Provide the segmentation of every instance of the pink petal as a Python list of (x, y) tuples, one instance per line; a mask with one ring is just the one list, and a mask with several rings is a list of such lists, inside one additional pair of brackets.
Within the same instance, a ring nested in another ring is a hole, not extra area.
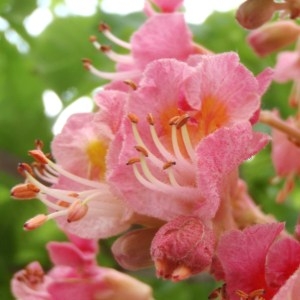
[[(249, 70), (244, 67), (239, 61), (237, 54), (232, 52), (233, 53), (227, 53), (215, 55), (200, 55), (196, 73), (186, 81), (185, 93), (186, 99), (190, 106), (197, 110), (201, 108), (201, 103), (206, 99), (212, 99), (218, 103), (220, 102), (224, 104), (230, 121), (236, 121), (249, 119), (259, 107), (260, 103), (260, 95), (261, 89), (258, 81)], [(239, 79), (243, 77), (243, 81)]]
[(151, 61), (162, 58), (174, 58), (178, 60), (186, 60), (189, 55), (193, 53), (192, 37), (191, 33), (185, 22), (183, 14), (178, 13), (171, 14), (159, 14), (155, 15), (146, 21), (142, 27), (133, 35), (131, 40), (132, 48), (132, 54), (135, 59), (138, 68), (142, 69)]
[(95, 94), (94, 98), (97, 105), (99, 106), (100, 112), (95, 115), (95, 121), (101, 123), (108, 125), (108, 126), (114, 135), (119, 128), (121, 124), (122, 119), (124, 115), (124, 107), (127, 101), (128, 97), (128, 93), (112, 90), (102, 90)]
[(68, 280), (59, 282), (59, 281), (53, 283), (47, 288), (52, 298), (51, 299), (59, 300), (74, 299), (80, 299), (84, 300), (95, 299), (97, 295), (101, 295), (101, 293), (105, 294), (107, 292), (107, 288), (104, 283), (100, 280), (91, 279), (87, 280), (81, 279), (75, 279), (77, 278)]
[(298, 268), (296, 272), (292, 275), (280, 289), (273, 298), (273, 300), (295, 300), (300, 298), (300, 292), (299, 288), (300, 284), (300, 269)]
[(89, 239), (98, 238), (106, 238), (120, 233), (129, 228), (130, 224), (125, 218), (127, 209), (122, 201), (112, 194), (108, 185), (104, 186), (97, 198), (89, 202), (89, 208), (87, 214), (81, 220), (68, 223), (65, 217), (59, 217), (57, 220), (60, 226), (65, 230), (81, 237)]
[(285, 238), (276, 242), (271, 246), (267, 256), (266, 271), (266, 278), (268, 285), (275, 288), (279, 288), (284, 285), (290, 276), (299, 268), (300, 260), (300, 246), (299, 242), (291, 238)]
[(98, 243), (96, 239), (85, 239), (70, 233), (67, 233), (67, 235), (70, 241), (79, 249), (84, 253), (91, 254), (96, 254), (98, 251)]
[(67, 266), (77, 269), (83, 269), (85, 266), (94, 261), (95, 255), (91, 255), (85, 254), (73, 244), (68, 242), (49, 242), (47, 245), (47, 250), (48, 250), (51, 261), (56, 265)]
[(199, 144), (196, 150), (197, 154), (197, 174), (199, 190), (201, 191), (205, 201), (199, 202), (196, 213), (205, 218), (210, 218), (214, 216), (218, 208), (223, 184), (229, 184), (223, 180), (228, 176), (228, 174), (238, 168), (241, 163), (255, 154), (265, 146), (269, 140), (268, 136), (259, 133), (253, 132), (250, 123), (244, 122), (228, 128), (225, 127), (218, 130), (204, 138)]
[(81, 114), (73, 114), (68, 120), (61, 133), (55, 137), (51, 145), (52, 153), (56, 161), (66, 169), (71, 172), (82, 177), (99, 180), (99, 172), (103, 174), (104, 170), (98, 169), (101, 167), (94, 164), (91, 173), (89, 168), (90, 162), (87, 152), (88, 145), (93, 142), (98, 141), (102, 143), (104, 148), (109, 143), (113, 136), (111, 130), (106, 124), (95, 121), (95, 114), (89, 113), (83, 113)]
[(217, 251), (217, 255), (222, 265), (224, 270), (228, 293), (231, 299), (239, 299), (235, 292), (237, 290), (241, 290), (246, 293), (249, 293), (258, 289), (266, 289), (266, 294), (263, 296), (268, 300), (270, 295), (268, 293), (272, 293), (272, 289), (267, 289), (267, 284), (265, 280), (265, 266), (267, 254), (271, 245), (275, 239), (284, 228), (284, 223), (271, 223), (273, 224), (256, 225), (249, 227), (242, 231), (233, 230), (224, 234), (220, 239)]

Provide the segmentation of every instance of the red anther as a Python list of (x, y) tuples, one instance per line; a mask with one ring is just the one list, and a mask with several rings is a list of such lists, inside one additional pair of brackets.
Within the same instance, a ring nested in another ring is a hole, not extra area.
[(32, 150), (28, 151), (28, 154), (33, 157), (36, 162), (43, 164), (47, 164), (48, 162), (47, 156), (40, 150), (38, 149), (36, 150)]
[(128, 116), (129, 120), (133, 123), (137, 124), (139, 120), (137, 116), (135, 114), (131, 113), (129, 113)]
[(20, 174), (25, 177), (27, 177), (27, 176), (26, 172), (33, 176), (34, 176), (34, 173), (30, 165), (26, 163), (19, 163), (17, 169)]
[(108, 24), (104, 23), (100, 23), (98, 27), (98, 30), (101, 32), (106, 31), (110, 31), (110, 28)]
[(56, 204), (62, 207), (66, 208), (70, 207), (70, 203), (67, 202), (62, 200), (60, 200), (56, 202)]
[(132, 165), (136, 163), (139, 163), (140, 162), (140, 158), (131, 158), (131, 160), (130, 158), (126, 164), (127, 165)]
[(226, 284), (223, 284), (222, 286), (218, 288), (213, 291), (212, 292), (208, 297), (209, 300), (217, 299), (224, 300), (228, 299), (226, 289)]
[(87, 58), (83, 58), (82, 60), (83, 66), (86, 70), (90, 70), (90, 69), (92, 62), (91, 60)]
[(166, 162), (163, 166), (163, 170), (165, 170), (171, 167), (172, 166), (176, 165), (176, 162), (174, 161), (170, 161)]
[(147, 121), (150, 125), (154, 125), (154, 118), (152, 114), (150, 112), (147, 116)]
[(129, 79), (122, 81), (129, 86), (134, 90), (136, 90), (138, 86), (137, 85), (135, 82)]
[(89, 37), (89, 41), (92, 42), (98, 41), (97, 40), (96, 36), (93, 35)]
[(83, 202), (79, 199), (72, 203), (68, 209), (68, 213), (67, 220), (68, 222), (72, 222), (77, 221), (83, 218), (86, 214), (88, 210), (88, 206), (86, 204), (82, 203)]
[(101, 51), (105, 53), (106, 52), (110, 51), (111, 49), (111, 47), (107, 45), (101, 45), (100, 48)]
[(147, 151), (144, 147), (138, 145), (134, 147), (136, 148), (135, 149), (139, 152), (141, 153), (146, 157), (150, 156), (149, 155)]
[(235, 293), (241, 298), (239, 299), (250, 300), (265, 300), (265, 298), (260, 296), (265, 295), (265, 290), (263, 289), (258, 289), (253, 291), (248, 294), (244, 292), (241, 290), (236, 290)]
[(183, 114), (185, 115), (180, 116), (176, 123), (176, 128), (179, 129), (186, 124), (190, 117), (188, 114)]
[(47, 216), (43, 214), (38, 214), (40, 215), (37, 215), (26, 222), (25, 223), (23, 226), (24, 229), (27, 230), (32, 230), (37, 228), (44, 224), (47, 220)]
[(29, 183), (25, 184), (21, 184), (14, 186), (11, 190), (11, 196), (16, 199), (25, 200), (31, 199), (36, 197), (37, 193), (39, 193), (40, 189), (35, 186), (34, 184)]
[(43, 149), (44, 145), (43, 141), (38, 139), (36, 139), (35, 142), (35, 148), (41, 150)]
[(177, 123), (180, 118), (180, 116), (176, 116), (172, 117), (169, 121), (169, 125), (177, 125)]
[(45, 168), (45, 164), (42, 164), (38, 162), (34, 161), (31, 165), (33, 169), (38, 170), (39, 173), (44, 174)]

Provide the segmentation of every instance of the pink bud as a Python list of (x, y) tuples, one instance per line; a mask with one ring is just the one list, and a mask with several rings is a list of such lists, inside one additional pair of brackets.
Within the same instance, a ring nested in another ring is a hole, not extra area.
[(123, 235), (115, 241), (112, 247), (112, 251), (116, 260), (123, 268), (134, 271), (139, 269), (146, 268), (153, 265), (153, 262), (150, 255), (150, 248), (152, 240), (158, 228), (148, 228), (146, 229), (139, 229), (131, 231)]
[(181, 216), (174, 219), (159, 229), (152, 242), (151, 249), (151, 254), (152, 258), (155, 262), (157, 276), (175, 281), (179, 281), (188, 278), (189, 276), (200, 272), (210, 265), (214, 251), (215, 241), (214, 231), (206, 225), (198, 218), (190, 216)]
[(236, 14), (236, 18), (239, 23), (243, 27), (247, 29), (254, 29), (259, 27), (268, 21), (272, 16), (277, 9), (277, 5), (271, 0), (247, 0), (239, 6)]
[(247, 40), (250, 45), (253, 49), (258, 55), (263, 56), (270, 54), (275, 51), (279, 50), (280, 48), (285, 47), (296, 41), (300, 33), (300, 28), (295, 22), (288, 20), (284, 21), (280, 21), (267, 24), (256, 30), (250, 33)]

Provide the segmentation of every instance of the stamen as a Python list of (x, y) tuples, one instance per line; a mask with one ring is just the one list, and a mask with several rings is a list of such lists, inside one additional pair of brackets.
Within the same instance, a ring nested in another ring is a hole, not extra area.
[(260, 296), (265, 295), (265, 290), (263, 289), (258, 289), (253, 291), (248, 294), (241, 290), (237, 290), (235, 291), (236, 295), (240, 297), (241, 300), (265, 300), (265, 298)]
[(140, 158), (131, 158), (131, 160), (130, 158), (126, 164), (127, 165), (132, 165), (136, 163), (139, 163), (140, 162)]
[(184, 124), (181, 128), (181, 132), (185, 147), (189, 156), (193, 162), (195, 159), (195, 152), (192, 145), (189, 134), (186, 124)]
[(122, 40), (111, 33), (110, 28), (107, 24), (103, 23), (101, 23), (98, 28), (100, 32), (101, 32), (110, 40), (116, 44), (120, 46), (129, 50), (131, 50), (132, 49), (131, 44)]
[(150, 170), (148, 166), (144, 156), (142, 156), (140, 157), (141, 161), (140, 161), (143, 172), (146, 178), (151, 182), (159, 185), (161, 184), (165, 185), (154, 176), (153, 175)]
[(289, 136), (293, 138), (294, 138), (294, 140), (300, 141), (300, 130), (295, 128), (291, 126), (286, 122), (274, 116), (271, 112), (265, 111), (261, 111), (260, 114), (260, 120), (261, 122), (269, 125), (285, 133)]
[(185, 160), (185, 159), (181, 153), (178, 142), (177, 135), (177, 122), (171, 121), (175, 118), (172, 118), (169, 123), (172, 127), (171, 132), (171, 136), (172, 144), (175, 156), (181, 160)]
[(77, 221), (83, 218), (86, 214), (88, 210), (88, 206), (80, 200), (78, 198), (68, 209), (68, 213), (67, 220), (68, 222), (72, 222)]
[(124, 80), (124, 83), (131, 87), (133, 90), (136, 90), (138, 87), (136, 83), (134, 81), (127, 79), (128, 80)]
[(147, 151), (144, 147), (140, 146), (136, 145), (138, 146), (135, 146), (135, 149), (139, 152), (141, 153), (146, 157), (150, 156), (149, 155)]
[(142, 139), (139, 133), (137, 126), (137, 124), (139, 121), (138, 117), (134, 114), (129, 112), (128, 117), (131, 123), (132, 127), (133, 134), (136, 141), (138, 145), (144, 148), (149, 155), (149, 160), (150, 158), (152, 162), (158, 166), (162, 165), (161, 164), (161, 161), (150, 152), (152, 151), (149, 151)]
[(165, 159), (169, 160), (175, 158), (169, 153), (171, 152), (167, 151), (160, 141), (160, 139), (159, 139), (156, 131), (154, 125), (154, 119), (152, 115), (152, 114), (149, 113), (147, 116), (147, 120), (150, 126), (150, 130), (151, 136), (153, 140), (156, 147), (160, 153)]
[(123, 81), (129, 78), (133, 78), (138, 76), (141, 73), (138, 71), (133, 71), (113, 72), (106, 72), (99, 70), (93, 66), (91, 61), (88, 59), (82, 59), (83, 65), (85, 69), (86, 69), (96, 76), (97, 76), (102, 79), (113, 80), (118, 80)]
[(176, 162), (174, 161), (169, 161), (165, 163), (163, 167), (163, 170), (165, 170), (171, 167), (172, 166), (176, 165)]
[[(192, 161), (193, 160), (195, 159), (195, 155), (193, 147), (191, 142), (186, 124), (190, 117), (188, 114), (185, 114), (181, 116), (176, 116), (170, 119), (169, 124), (170, 125), (174, 127), (176, 125), (176, 129), (180, 129), (184, 144), (187, 152)], [(175, 154), (180, 152), (177, 139), (177, 136), (174, 129), (172, 129), (172, 140), (173, 142), (173, 137), (174, 135), (174, 140), (173, 147)], [(177, 148), (176, 153), (175, 151)]]
[(74, 181), (83, 185), (84, 185), (95, 188), (99, 188), (101, 189), (104, 185), (99, 182), (92, 181), (88, 179), (83, 178), (75, 175), (75, 174), (69, 172), (62, 168), (58, 165), (51, 161), (52, 160), (47, 159), (47, 162), (49, 166), (50, 166), (56, 171), (60, 174)]
[(57, 176), (53, 175), (50, 173), (49, 172), (45, 172), (42, 174), (38, 168), (34, 168), (34, 171), (37, 176), (44, 181), (48, 183), (54, 184), (57, 183)]
[(44, 224), (48, 219), (48, 217), (44, 214), (39, 214), (25, 222), (25, 224), (23, 226), (24, 229), (27, 230), (32, 230), (37, 228)]
[[(68, 196), (67, 191), (60, 190), (47, 187), (46, 186), (42, 184), (28, 173), (27, 174), (27, 180), (41, 190), (41, 192), (58, 199), (62, 199), (65, 201), (72, 203), (74, 202), (74, 197)], [(52, 203), (51, 201), (52, 205), (55, 205)], [(57, 207), (54, 209), (58, 209)], [(42, 202), (42, 199), (41, 200)]]
[(134, 114), (133, 113), (129, 113), (128, 116), (129, 120), (133, 123), (137, 124), (139, 121), (138, 117)]
[(188, 114), (185, 114), (181, 116), (177, 119), (176, 124), (176, 128), (179, 129), (184, 125), (186, 124), (190, 117)]
[(35, 140), (35, 145), (36, 149), (41, 150), (43, 149), (44, 145), (43, 141), (38, 139)]
[(28, 200), (36, 197), (40, 190), (39, 188), (38, 188), (34, 185), (30, 183), (24, 184), (19, 184), (15, 186), (11, 189), (11, 195), (14, 199), (23, 200)]
[(33, 157), (36, 162), (42, 164), (47, 164), (47, 158), (45, 154), (40, 150), (39, 149), (36, 149), (28, 151), (28, 154)]
[(53, 209), (56, 210), (63, 210), (61, 209), (65, 208), (60, 205), (52, 202), (47, 199), (43, 194), (39, 194), (38, 197), (39, 200), (48, 207)]
[(95, 36), (90, 36), (89, 40), (97, 50), (99, 50), (102, 52), (109, 58), (113, 61), (115, 62), (126, 63), (133, 63), (133, 59), (132, 56), (128, 55), (118, 54), (112, 50), (110, 46), (106, 45), (102, 45), (100, 44)]
[(20, 174), (24, 177), (26, 177), (27, 172), (28, 173), (32, 175), (33, 177), (34, 175), (34, 173), (31, 167), (31, 166), (26, 163), (19, 163), (17, 169)]

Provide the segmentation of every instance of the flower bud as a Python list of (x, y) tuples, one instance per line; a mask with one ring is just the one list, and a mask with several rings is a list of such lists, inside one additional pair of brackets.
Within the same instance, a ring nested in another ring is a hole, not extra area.
[(256, 30), (250, 33), (247, 39), (248, 42), (255, 52), (260, 56), (264, 56), (272, 53), (273, 52), (278, 50), (283, 47), (287, 46), (296, 41), (300, 33), (300, 28), (295, 22), (288, 20), (284, 21), (280, 21), (267, 24)]
[(119, 238), (115, 241), (112, 247), (112, 251), (117, 262), (124, 268), (132, 271), (152, 266), (153, 262), (150, 255), (150, 248), (152, 240), (157, 230), (156, 228), (149, 228), (145, 229), (140, 229), (131, 231), (125, 234)]
[(160, 228), (156, 234), (151, 245), (151, 255), (156, 267), (157, 276), (174, 281), (179, 281), (187, 278), (191, 275), (201, 272), (211, 264), (215, 243), (215, 238), (213, 230), (203, 223), (199, 218), (190, 216), (179, 216)]
[(259, 27), (268, 21), (273, 15), (277, 8), (276, 4), (271, 0), (247, 0), (239, 6), (236, 14), (236, 18), (239, 23), (243, 27), (247, 29), (254, 29)]

